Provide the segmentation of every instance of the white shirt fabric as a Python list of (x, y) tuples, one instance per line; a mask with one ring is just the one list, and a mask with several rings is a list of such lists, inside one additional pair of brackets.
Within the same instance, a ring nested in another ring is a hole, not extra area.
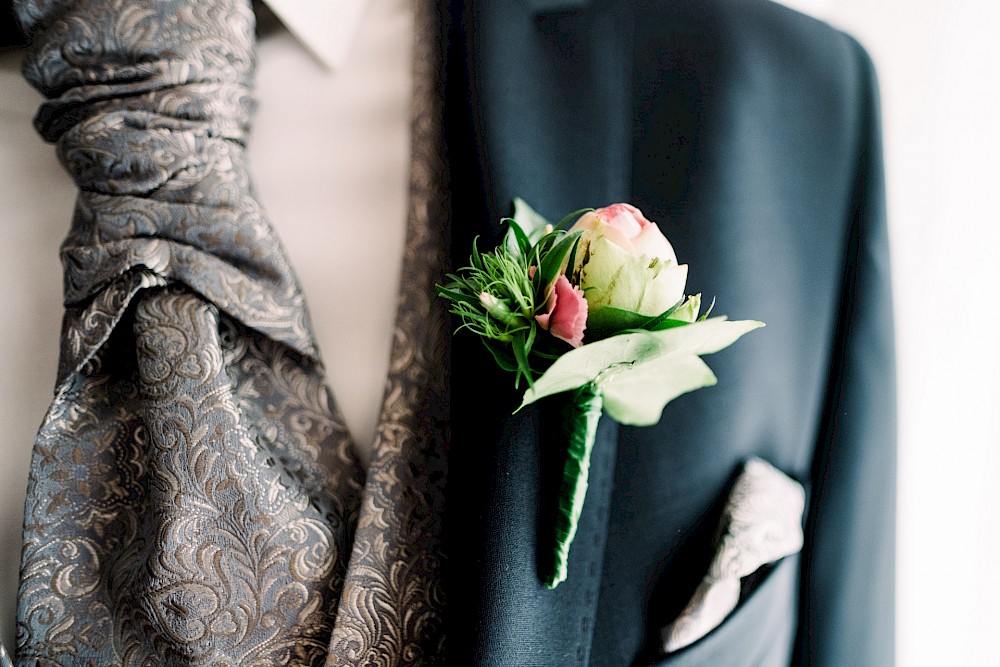
[(325, 68), (289, 32), (282, 32), (262, 40), (258, 47), (257, 94), (258, 106), (248, 154), (262, 204), (283, 243), (304, 290), (331, 388), (365, 462), (370, 454), (389, 361), (404, 241), (408, 198), (413, 11), (408, 0), (370, 0), (343, 65), (333, 72)]
[[(304, 291), (331, 386), (364, 462), (369, 458), (389, 360), (407, 212), (413, 12), (408, 0), (359, 0), (364, 5), (354, 36), (332, 69), (314, 56), (332, 51), (302, 43), (285, 30), (269, 36), (259, 44), (257, 80), (258, 106), (248, 154), (260, 199), (285, 246)], [(0, 417), (3, 425), (0, 452), (0, 636), (7, 648), (14, 648), (16, 597), (24, 500), (30, 456), (36, 433), (54, 392), (62, 311), (62, 279), (57, 247), (69, 228), (77, 188), (55, 159), (54, 150), (33, 131), (32, 119), (43, 98), (20, 77), (20, 53), (0, 54), (0, 212), (0, 276), (3, 323), (0, 330)], [(280, 17), (282, 3), (301, 4), (301, 0), (269, 0)], [(317, 40), (318, 30), (302, 37)]]

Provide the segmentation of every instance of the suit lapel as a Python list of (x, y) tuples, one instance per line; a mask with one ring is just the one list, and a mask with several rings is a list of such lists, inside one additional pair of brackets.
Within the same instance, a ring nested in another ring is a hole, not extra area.
[[(490, 247), (503, 235), (497, 220), (510, 213), (513, 196), (520, 196), (555, 220), (574, 209), (628, 199), (631, 157), (631, 29), (627, 14), (616, 8), (596, 14), (587, 7), (551, 14), (511, 2), (453, 7), (447, 68), (446, 113), (452, 193), (452, 265), (466, 264), (473, 237), (481, 236), (480, 247)], [(587, 665), (602, 568), (618, 428), (611, 420), (602, 421), (595, 446), (587, 499), (570, 556), (568, 580), (550, 592), (539, 581), (552, 543), (551, 520), (566, 445), (560, 433), (560, 400), (550, 400), (512, 416), (520, 393), (512, 387), (512, 377), (499, 371), (475, 337), (459, 335), (453, 341), (452, 386), (452, 446), (449, 458), (448, 508), (449, 568), (449, 655), (452, 665)]]
[(584, 206), (599, 206), (629, 197), (632, 153), (632, 95), (631, 22), (627, 7), (614, 6), (599, 12), (590, 7), (571, 12), (535, 13), (516, 1), (475, 5), (475, 11), (464, 11), (458, 6), (453, 17), (448, 68), (446, 122), (452, 171), (454, 222), (452, 257), (460, 265), (466, 261), (473, 236), (484, 235), (494, 242), (502, 232), (498, 219), (510, 214), (512, 197), (519, 195), (544, 214), (556, 218)]

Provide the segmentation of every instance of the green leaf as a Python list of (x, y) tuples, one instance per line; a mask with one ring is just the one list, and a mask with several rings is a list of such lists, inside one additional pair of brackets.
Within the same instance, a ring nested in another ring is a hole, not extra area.
[(653, 331), (661, 331), (677, 327), (688, 326), (692, 322), (680, 319), (666, 318), (665, 320), (659, 321), (654, 325), (647, 325), (643, 327), (644, 330)]
[(717, 380), (714, 374), (701, 358), (695, 355), (671, 355), (637, 366), (632, 372), (623, 374), (602, 388), (607, 414), (622, 424), (643, 426), (657, 424), (666, 405), (678, 396), (702, 388), (715, 385)]
[(562, 265), (570, 251), (574, 248), (582, 232), (575, 232), (571, 234), (565, 234), (543, 257), (536, 276), (539, 292), (536, 298), (536, 303), (539, 307), (544, 304), (545, 298), (544, 290), (557, 278), (562, 269)]
[(702, 314), (698, 319), (698, 321), (703, 321), (708, 319), (711, 313), (715, 306), (716, 302), (716, 298), (714, 296), (709, 306), (705, 313)]
[(540, 265), (541, 261), (545, 256), (556, 245), (559, 240), (565, 236), (565, 233), (561, 231), (554, 231), (543, 235), (542, 237), (536, 240), (529, 252), (528, 265)]
[(573, 275), (576, 267), (576, 261), (577, 253), (580, 248), (579, 239), (573, 246), (566, 264), (565, 274), (567, 278), (571, 283), (575, 283)]
[(586, 333), (589, 338), (605, 338), (626, 330), (636, 330), (645, 329), (644, 325), (651, 320), (650, 316), (641, 314), (611, 306), (606, 306), (588, 313), (586, 324)]
[(569, 553), (576, 533), (587, 490), (591, 456), (602, 411), (602, 396), (593, 385), (586, 385), (578, 390), (563, 412), (563, 431), (567, 437), (567, 450), (563, 470), (563, 476), (558, 495), (558, 503), (555, 521), (552, 570), (543, 574), (543, 584), (551, 590), (567, 578)]
[(439, 296), (447, 298), (457, 302), (462, 302), (474, 305), (478, 305), (479, 301), (478, 297), (469, 293), (456, 290), (451, 288), (459, 286), (459, 285), (452, 284), (448, 286), (437, 285), (437, 289)]
[[(664, 319), (676, 320), (685, 323), (690, 323), (696, 321), (701, 303), (701, 293), (691, 296), (676, 305)], [(650, 330), (657, 330), (653, 327), (646, 326)], [(706, 317), (701, 319), (708, 319)]]
[(480, 338), (493, 357), (500, 368), (505, 371), (510, 372), (517, 372), (518, 368), (517, 362), (510, 355), (510, 349), (508, 345), (500, 345), (487, 338)]
[(470, 259), (472, 267), (479, 271), (483, 271), (483, 266), (481, 257), (477, 247), (478, 241), (478, 236), (473, 241), (472, 253)]
[(537, 334), (538, 326), (533, 322), (532, 322), (528, 331), (527, 339), (524, 347), (525, 351), (525, 358), (530, 357)]
[(661, 314), (652, 317), (624, 309), (609, 306), (605, 306), (588, 314), (587, 325), (587, 330), (593, 337), (602, 338), (631, 331), (644, 330), (655, 331), (688, 324), (691, 320), (685, 320), (680, 317), (674, 318), (675, 314), (681, 307), (697, 297), (690, 297), (687, 302), (683, 298)]
[(730, 345), (751, 330), (761, 327), (764, 323), (753, 321), (730, 321), (720, 317), (655, 332), (641, 331), (623, 334), (585, 345), (563, 355), (526, 391), (520, 409), (546, 396), (575, 389), (593, 381), (603, 393), (608, 414), (623, 424), (648, 425), (657, 422), (664, 406), (679, 395), (715, 383), (715, 377), (698, 356), (716, 352)]
[(514, 214), (513, 218), (526, 235), (533, 245), (547, 233), (546, 228), (551, 226), (550, 222), (520, 198), (514, 198)]
[(504, 218), (501, 222), (509, 224), (506, 240), (507, 246), (512, 255), (519, 257), (527, 255), (532, 245), (531, 241), (521, 226), (515, 219), (509, 218)]
[(566, 229), (571, 222), (575, 222), (579, 217), (588, 212), (596, 210), (592, 208), (582, 208), (567, 215), (554, 226), (557, 229)]
[(513, 338), (511, 344), (512, 348), (517, 364), (517, 373), (515, 376), (515, 387), (519, 386), (520, 377), (523, 375), (527, 380), (529, 385), (529, 391), (533, 384), (533, 379), (524, 338), (522, 334), (518, 333)]

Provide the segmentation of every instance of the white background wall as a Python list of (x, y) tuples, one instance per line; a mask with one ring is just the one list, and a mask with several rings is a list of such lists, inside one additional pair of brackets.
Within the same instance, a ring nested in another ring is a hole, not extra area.
[(872, 54), (879, 72), (882, 94), (890, 231), (893, 252), (900, 383), (900, 420), (897, 603), (898, 665), (903, 666), (1000, 666), (1000, 644), (995, 640), (1000, 621), (1000, 315), (1000, 55), (1000, 4), (992, 0), (784, 0), (785, 4), (825, 20), (857, 36)]

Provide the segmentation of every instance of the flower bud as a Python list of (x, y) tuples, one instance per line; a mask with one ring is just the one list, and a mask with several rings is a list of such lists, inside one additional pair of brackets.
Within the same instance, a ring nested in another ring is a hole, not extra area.
[(488, 313), (500, 321), (511, 326), (517, 326), (519, 322), (517, 317), (502, 300), (485, 291), (480, 293), (479, 298), (480, 303), (485, 307)]
[(661, 314), (683, 299), (688, 266), (678, 265), (673, 248), (655, 224), (646, 219), (638, 209), (628, 204), (613, 205), (584, 214), (569, 231), (583, 231), (577, 251), (573, 274), (574, 282), (583, 289), (589, 308), (588, 327), (599, 333), (610, 333), (617, 327), (617, 315), (610, 311), (602, 315), (602, 309), (609, 307), (651, 317)]

